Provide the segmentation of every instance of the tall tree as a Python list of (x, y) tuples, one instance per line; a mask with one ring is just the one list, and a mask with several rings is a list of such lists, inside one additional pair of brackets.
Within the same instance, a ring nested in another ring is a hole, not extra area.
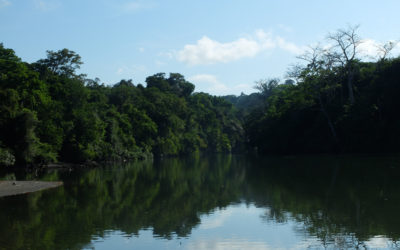
[(343, 67), (346, 73), (347, 81), (347, 85), (348, 93), (350, 104), (354, 104), (355, 100), (354, 94), (353, 83), (355, 73), (356, 69), (355, 64), (358, 59), (358, 48), (362, 41), (356, 32), (359, 26), (349, 26), (345, 29), (340, 29), (335, 32), (328, 35), (328, 40), (334, 43), (333, 47), (328, 51), (327, 55), (331, 58), (330, 60), (339, 64)]
[(338, 141), (337, 133), (330, 114), (327, 110), (324, 100), (330, 99), (323, 97), (334, 94), (338, 86), (335, 80), (334, 74), (333, 59), (327, 52), (318, 45), (311, 48), (302, 55), (297, 57), (308, 64), (304, 67), (296, 68), (289, 73), (289, 75), (296, 78), (300, 82), (310, 87), (310, 92), (319, 104), (320, 110), (326, 119), (334, 140)]
[(68, 77), (75, 77), (75, 71), (80, 68), (83, 63), (80, 56), (75, 52), (65, 48), (57, 51), (47, 51), (47, 58), (39, 60), (37, 63), (40, 66), (47, 68), (51, 73)]

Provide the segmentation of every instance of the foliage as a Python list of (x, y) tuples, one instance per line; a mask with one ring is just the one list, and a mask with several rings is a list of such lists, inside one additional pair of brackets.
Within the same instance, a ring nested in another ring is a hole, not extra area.
[[(395, 109), (400, 105), (397, 96), (400, 92), (400, 58), (391, 59), (382, 57), (377, 62), (363, 62), (357, 59), (355, 52), (360, 40), (352, 42), (354, 48), (350, 57), (345, 53), (341, 54), (335, 50), (324, 50), (317, 47), (312, 49), (300, 58), (306, 61), (307, 65), (294, 67), (289, 75), (295, 79), (297, 83), (287, 82), (278, 84), (276, 79), (258, 82), (257, 87), (263, 97), (263, 105), (255, 109), (247, 109), (248, 114), (245, 118), (245, 128), (249, 146), (261, 153), (281, 153), (286, 154), (309, 153), (327, 153), (338, 152), (343, 153), (368, 152), (400, 152), (400, 119)], [(340, 46), (342, 37), (340, 32), (335, 36)], [(356, 36), (353, 31), (346, 35)], [(343, 59), (349, 57), (347, 61)]]
[(147, 87), (133, 85), (132, 80), (122, 80), (113, 86), (106, 86), (98, 80), (85, 79), (85, 75), (75, 73), (82, 63), (80, 55), (67, 49), (56, 51), (48, 51), (47, 58), (30, 64), (21, 61), (11, 49), (5, 49), (1, 43), (0, 50), (0, 128), (2, 132), (0, 136), (2, 165), (11, 165), (15, 155), (15, 163), (23, 165), (30, 164), (44, 164), (55, 161), (80, 162), (91, 160), (125, 160), (137, 158), (144, 158), (151, 154), (162, 155), (178, 155), (201, 151), (218, 152), (230, 152), (243, 146), (243, 129), (233, 111), (233, 107), (222, 98), (204, 94), (193, 93), (195, 86), (178, 73), (170, 73), (168, 79), (163, 72), (146, 78)]
[(360, 152), (400, 152), (400, 118), (395, 111), (399, 104), (400, 58), (387, 58), (393, 44), (383, 45), (376, 62), (363, 62), (357, 52), (361, 41), (355, 32), (358, 27), (351, 27), (328, 36), (333, 43), (333, 48), (323, 49), (317, 46), (300, 57), (307, 64), (294, 67), (289, 73), (290, 78), (283, 82), (275, 78), (257, 81), (255, 88), (260, 92), (247, 95), (218, 97), (203, 93), (194, 93), (194, 85), (177, 73), (158, 73), (146, 78), (146, 88), (141, 84), (136, 85), (130, 80), (123, 80), (112, 86), (102, 84), (99, 79), (86, 79), (85, 75), (76, 73), (82, 63), (80, 55), (67, 49), (48, 51), (47, 58), (30, 64), (21, 61), (12, 50), (0, 46), (0, 142), (3, 158), (2, 165), (8, 165), (15, 160), (15, 164), (44, 164), (55, 161), (82, 162), (89, 160), (124, 160), (147, 157), (152, 154), (163, 156), (187, 154), (200, 151), (215, 152), (243, 152), (255, 150), (261, 153), (281, 153), (286, 154), (303, 153)]
[(10, 166), (14, 165), (15, 161), (15, 156), (10, 153), (9, 150), (5, 149), (0, 147), (0, 165), (9, 166)]

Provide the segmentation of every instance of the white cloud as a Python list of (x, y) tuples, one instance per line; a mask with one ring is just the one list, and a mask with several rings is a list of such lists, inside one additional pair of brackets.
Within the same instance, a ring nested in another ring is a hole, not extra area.
[(204, 35), (195, 45), (185, 45), (183, 50), (179, 51), (177, 56), (178, 60), (187, 63), (194, 65), (199, 64), (211, 64), (213, 63), (234, 61), (244, 57), (251, 57), (257, 54), (261, 49), (260, 45), (256, 41), (247, 39), (245, 38), (241, 38), (235, 41), (226, 43), (220, 43), (211, 39)]
[(287, 41), (281, 37), (273, 35), (262, 30), (257, 30), (253, 36), (247, 37), (243, 37), (231, 42), (222, 43), (214, 40), (206, 36), (204, 36), (194, 44), (185, 45), (184, 48), (176, 53), (176, 58), (180, 61), (192, 65), (210, 64), (219, 63), (225, 63), (238, 60), (244, 58), (253, 57), (263, 51), (277, 48), (291, 53), (298, 54), (302, 52), (305, 49)]
[[(358, 48), (359, 53), (360, 51), (361, 56), (366, 58), (367, 59), (371, 59), (375, 60), (383, 56), (383, 52), (379, 49), (385, 44), (372, 39), (363, 39)], [(396, 44), (396, 45), (388, 56), (397, 56), (400, 52), (400, 44), (395, 42), (396, 41), (388, 41)]]
[(0, 0), (0, 8), (6, 7), (10, 5), (12, 5), (10, 4), (12, 3), (7, 0)]
[(215, 95), (221, 95), (238, 94), (242, 92), (249, 94), (255, 91), (250, 84), (238, 84), (231, 86), (229, 86), (219, 81), (217, 77), (213, 75), (209, 74), (200, 74), (189, 77), (187, 80), (195, 84), (196, 88), (196, 92), (204, 92), (209, 93)]
[[(390, 40), (384, 43), (377, 41), (373, 39), (364, 39), (359, 42), (356, 53), (357, 52), (356, 56), (361, 60), (366, 61), (375, 61), (383, 57), (384, 53), (382, 49), (385, 44), (392, 43), (394, 46), (392, 50), (386, 56), (386, 58), (400, 56), (400, 43), (394, 40)], [(330, 42), (331, 43), (321, 44), (316, 43), (310, 45), (305, 51), (312, 54), (312, 48), (319, 48), (323, 51), (327, 51), (331, 49), (336, 47), (335, 44)]]
[(272, 33), (268, 33), (261, 29), (260, 29), (255, 32), (255, 34), (257, 39), (261, 45), (263, 49), (272, 49), (276, 47), (276, 43), (274, 40)]
[(378, 53), (378, 49), (379, 43), (374, 40), (370, 39), (364, 39), (360, 44), (358, 48), (361, 55), (369, 57), (373, 57), (377, 55)]
[(276, 42), (278, 47), (284, 50), (292, 53), (296, 55), (298, 55), (304, 52), (305, 50), (305, 48), (304, 47), (300, 47), (293, 43), (289, 42), (282, 38), (278, 36), (277, 38), (276, 36)]

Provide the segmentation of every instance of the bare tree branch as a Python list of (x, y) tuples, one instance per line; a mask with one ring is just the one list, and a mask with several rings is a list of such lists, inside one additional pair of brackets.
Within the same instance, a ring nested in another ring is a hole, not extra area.
[(358, 54), (358, 48), (362, 41), (356, 33), (360, 25), (352, 26), (349, 25), (347, 29), (340, 29), (333, 33), (328, 34), (327, 39), (330, 41), (334, 42), (334, 46), (332, 48), (333, 51), (338, 50), (341, 52), (336, 54), (337, 58), (336, 59), (341, 61), (342, 64), (345, 64), (356, 59)]
[(398, 43), (398, 41), (389, 41), (381, 45), (377, 45), (378, 52), (380, 53), (379, 58), (379, 60), (385, 60), (397, 45)]
[(353, 82), (355, 71), (353, 63), (358, 59), (358, 48), (362, 41), (356, 33), (359, 27), (358, 25), (354, 26), (349, 26), (345, 29), (339, 29), (337, 32), (329, 34), (327, 37), (328, 40), (334, 42), (333, 46), (330, 50), (327, 55), (329, 57), (337, 63), (338, 63), (346, 70), (347, 76), (347, 86), (350, 103), (353, 104), (355, 101), (353, 87)]

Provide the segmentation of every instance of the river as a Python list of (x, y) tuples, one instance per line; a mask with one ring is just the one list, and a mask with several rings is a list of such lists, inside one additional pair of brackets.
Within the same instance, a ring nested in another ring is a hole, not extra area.
[(400, 158), (384, 156), (323, 156), (261, 157), (237, 155), (210, 155), (137, 162), (122, 165), (112, 164), (94, 169), (68, 170), (48, 170), (36, 177), (34, 173), (24, 171), (3, 173), (2, 179), (30, 180), (34, 179), (63, 181), (64, 185), (57, 188), (29, 194), (0, 198), (0, 249), (249, 249), (360, 248), (387, 249), (400, 247)]

